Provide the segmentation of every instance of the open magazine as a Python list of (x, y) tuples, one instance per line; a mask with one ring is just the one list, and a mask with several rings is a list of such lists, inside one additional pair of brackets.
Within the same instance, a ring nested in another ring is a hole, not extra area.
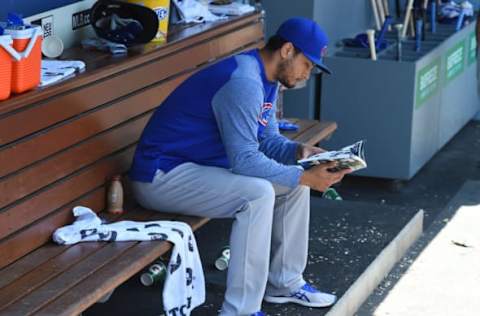
[(316, 165), (333, 161), (337, 161), (338, 165), (330, 170), (328, 171), (335, 172), (344, 169), (348, 169), (349, 167), (353, 171), (359, 170), (367, 167), (364, 151), (365, 141), (361, 140), (349, 146), (343, 148), (337, 151), (330, 151), (317, 154), (304, 159), (299, 160), (298, 163), (306, 169)]

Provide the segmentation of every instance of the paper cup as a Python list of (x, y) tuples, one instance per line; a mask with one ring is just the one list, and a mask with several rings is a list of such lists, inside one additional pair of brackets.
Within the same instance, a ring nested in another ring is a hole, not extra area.
[(45, 57), (50, 58), (56, 58), (60, 56), (62, 54), (64, 47), (63, 43), (60, 38), (57, 37), (52, 35), (47, 37), (43, 40), (42, 47), (42, 53)]

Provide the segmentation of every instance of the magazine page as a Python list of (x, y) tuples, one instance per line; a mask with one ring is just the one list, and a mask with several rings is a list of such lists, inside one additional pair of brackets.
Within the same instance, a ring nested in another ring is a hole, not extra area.
[(317, 154), (307, 158), (298, 161), (304, 168), (308, 168), (319, 164), (334, 161), (338, 162), (338, 166), (329, 171), (335, 172), (339, 170), (351, 168), (353, 171), (365, 168), (367, 165), (365, 159), (364, 151), (364, 147), (365, 141), (361, 140), (349, 146), (347, 146), (337, 151), (329, 151)]

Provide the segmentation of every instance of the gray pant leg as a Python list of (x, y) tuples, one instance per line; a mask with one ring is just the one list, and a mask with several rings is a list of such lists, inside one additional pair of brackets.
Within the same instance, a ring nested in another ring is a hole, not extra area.
[(227, 289), (221, 315), (249, 315), (259, 310), (264, 293), (268, 277), (269, 257), (270, 250), (275, 192), (270, 182), (263, 179), (232, 174), (228, 169), (202, 166), (191, 163), (185, 163), (165, 174), (159, 172), (152, 183), (133, 182), (132, 187), (139, 203), (149, 209), (215, 218), (234, 217), (234, 221), (230, 237), (231, 257), (227, 280)]
[(307, 263), (309, 230), (310, 202), (310, 189), (305, 186), (298, 186), (292, 190), (282, 187), (274, 186), (277, 195), (274, 212), (271, 250), (270, 269), (267, 288), (266, 292), (270, 295), (276, 295), (287, 294), (303, 285), (305, 282), (302, 275)]

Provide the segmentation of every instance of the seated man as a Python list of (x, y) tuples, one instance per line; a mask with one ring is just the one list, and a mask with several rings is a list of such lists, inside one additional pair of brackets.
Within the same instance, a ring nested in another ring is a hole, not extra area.
[(279, 83), (289, 88), (310, 77), (311, 70), (318, 69), (330, 73), (321, 60), (327, 44), (327, 37), (315, 22), (304, 18), (292, 18), (283, 23), (264, 48), (252, 50), (220, 61), (196, 73), (175, 89), (155, 112), (144, 130), (136, 151), (130, 174), (136, 199), (145, 208), (211, 218), (234, 218), (230, 239), (231, 255), (226, 291), (221, 315), (264, 315), (260, 310), (262, 299), (274, 303), (296, 303), (311, 307), (324, 307), (332, 305), (337, 298), (333, 295), (320, 292), (301, 277), (307, 262), (308, 245), (310, 188), (323, 192), (350, 171), (328, 172), (335, 164), (321, 165), (305, 170), (295, 165), (297, 160), (324, 151), (320, 148), (293, 142), (279, 134), (274, 112)]

